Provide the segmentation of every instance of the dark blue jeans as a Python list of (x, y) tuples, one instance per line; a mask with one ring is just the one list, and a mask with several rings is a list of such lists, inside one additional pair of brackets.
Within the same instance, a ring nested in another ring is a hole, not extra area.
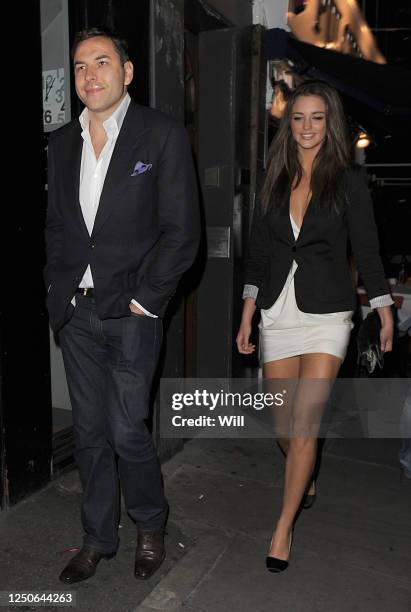
[(152, 438), (145, 421), (148, 415), (150, 390), (159, 355), (162, 338), (162, 320), (141, 315), (132, 315), (121, 318), (101, 320), (96, 313), (94, 299), (76, 294), (76, 306), (73, 316), (59, 334), (72, 406), (75, 449), (75, 456), (83, 489), (82, 512), (82, 523), (84, 531), (84, 544), (106, 553), (114, 552), (118, 546), (118, 529), (120, 510), (120, 483), (128, 513), (140, 528), (156, 529), (164, 525), (168, 507), (163, 488), (160, 468)]

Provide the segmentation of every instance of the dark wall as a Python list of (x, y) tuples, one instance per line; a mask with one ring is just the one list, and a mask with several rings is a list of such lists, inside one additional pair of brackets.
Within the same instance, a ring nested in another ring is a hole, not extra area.
[[(149, 51), (150, 29), (149, 21), (150, 9), (150, 0), (141, 0), (130, 2), (122, 0), (71, 0), (69, 4), (70, 36), (72, 42), (76, 31), (100, 25), (104, 25), (119, 31), (129, 41), (129, 52), (130, 58), (134, 65), (134, 79), (128, 90), (135, 101), (141, 104), (149, 105), (150, 91), (149, 79), (150, 71)], [(73, 91), (73, 116), (80, 111), (79, 101)]]
[(252, 0), (207, 0), (206, 4), (213, 8), (214, 8), (230, 21), (235, 26), (246, 26), (252, 24)]
[(389, 64), (400, 66), (409, 70), (411, 69), (410, 39), (411, 7), (409, 0), (384, 0), (376, 2), (371, 2), (362, 0), (361, 5), (364, 16), (375, 37), (379, 48)]
[[(46, 204), (45, 179), (45, 156), (42, 123), (41, 39), (39, 2), (27, 2), (24, 8), (24, 20), (21, 14), (21, 5), (9, 6), (8, 20), (18, 25), (18, 42), (13, 47), (13, 65), (21, 66), (20, 85), (13, 96), (13, 133), (6, 150), (14, 180), (8, 172), (4, 172), (3, 195), (3, 205), (1, 211), (2, 245), (2, 297), (0, 326), (1, 348), (1, 406), (3, 426), (1, 430), (1, 491), (2, 507), (12, 504), (49, 481), (51, 453), (51, 414), (48, 319), (46, 314), (42, 270), (44, 263), (43, 229)], [(15, 74), (8, 82), (16, 82)]]
[[(151, 28), (150, 81), (150, 105), (183, 123), (184, 121), (184, 0), (153, 0)], [(164, 340), (154, 393), (157, 394), (153, 416), (153, 434), (161, 460), (166, 460), (184, 446), (182, 440), (162, 438), (160, 428), (160, 413), (159, 378), (182, 378), (184, 374), (185, 303), (187, 295), (186, 284), (182, 282), (170, 303), (163, 321), (164, 329)]]
[(240, 292), (240, 268), (243, 255), (242, 248), (242, 230), (244, 206), (247, 201), (247, 188), (242, 179), (245, 174), (249, 174), (248, 143), (249, 125), (249, 30), (241, 28), (230, 28), (203, 32), (199, 36), (199, 95), (198, 165), (205, 217), (207, 248), (207, 260), (198, 290), (198, 314), (197, 345), (198, 377), (230, 377), (233, 373), (233, 359), (234, 341), (238, 322), (237, 309), (242, 307)]

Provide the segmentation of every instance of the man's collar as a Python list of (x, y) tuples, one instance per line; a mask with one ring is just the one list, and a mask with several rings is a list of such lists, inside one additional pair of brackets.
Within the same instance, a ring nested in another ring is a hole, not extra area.
[[(109, 118), (106, 119), (103, 123), (103, 127), (107, 130), (111, 127), (116, 127), (119, 132), (123, 122), (129, 106), (131, 99), (130, 95), (127, 92), (122, 101)], [(86, 106), (79, 117), (79, 121), (81, 126), (84, 131), (88, 130), (89, 126), (89, 111)]]

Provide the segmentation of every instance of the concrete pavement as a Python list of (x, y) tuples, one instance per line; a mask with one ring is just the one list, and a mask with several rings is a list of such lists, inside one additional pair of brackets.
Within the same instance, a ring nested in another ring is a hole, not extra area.
[[(281, 500), (283, 457), (272, 440), (194, 440), (186, 443), (183, 451), (162, 466), (171, 509), (167, 539), (167, 559), (160, 570), (149, 582), (138, 582), (133, 578), (134, 528), (126, 515), (121, 520), (121, 545), (115, 560), (101, 562), (94, 578), (70, 588), (77, 596), (77, 610), (125, 612), (163, 610), (218, 612), (233, 609), (246, 612), (277, 610), (284, 612), (366, 612), (409, 611), (411, 607), (411, 481), (401, 479), (397, 456), (399, 440), (328, 440), (325, 445), (318, 483), (318, 498), (313, 508), (302, 512), (296, 526), (289, 568), (282, 574), (270, 574), (265, 568), (264, 559)], [(81, 543), (79, 508), (81, 492), (76, 472), (71, 472), (0, 517), (0, 590), (25, 591), (68, 591), (58, 580), (58, 574), (71, 556), (65, 550)]]

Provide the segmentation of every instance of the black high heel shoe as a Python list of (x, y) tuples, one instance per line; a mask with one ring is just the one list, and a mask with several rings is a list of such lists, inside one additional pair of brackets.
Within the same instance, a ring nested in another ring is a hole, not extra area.
[[(313, 494), (305, 494), (302, 501), (302, 506), (304, 509), (308, 509), (312, 507), (317, 498), (316, 492)], [(315, 488), (316, 486), (315, 481), (313, 481), (314, 483)]]
[[(266, 566), (268, 570), (273, 573), (278, 573), (286, 570), (289, 565), (289, 561), (277, 558), (278, 557), (266, 556)], [(292, 530), (289, 537), (289, 555), (290, 555), (292, 540)], [(270, 549), (272, 544), (272, 538), (271, 542)]]

